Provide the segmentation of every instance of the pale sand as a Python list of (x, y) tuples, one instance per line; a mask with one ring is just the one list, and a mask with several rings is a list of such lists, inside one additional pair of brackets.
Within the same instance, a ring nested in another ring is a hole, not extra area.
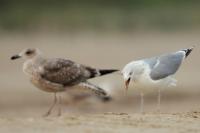
[(33, 117), (23, 119), (19, 118), (0, 118), (0, 132), (9, 133), (9, 132), (32, 133), (64, 133), (68, 132), (81, 133), (128, 133), (136, 132), (151, 133), (169, 133), (167, 132), (174, 133), (195, 133), (200, 132), (200, 112), (189, 112), (187, 113), (161, 114), (156, 113), (140, 114), (126, 114), (120, 113), (122, 114), (109, 113), (103, 114), (81, 115), (65, 115), (59, 118), (54, 117), (48, 118), (31, 118)]

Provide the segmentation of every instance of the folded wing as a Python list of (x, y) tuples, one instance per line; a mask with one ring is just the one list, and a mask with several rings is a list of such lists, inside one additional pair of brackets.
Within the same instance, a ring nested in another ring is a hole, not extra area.
[(41, 75), (42, 78), (51, 82), (61, 84), (65, 86), (72, 86), (84, 81), (86, 81), (87, 77), (89, 74), (87, 70), (85, 70), (84, 66), (81, 65), (73, 62), (69, 60), (61, 59), (51, 59), (44, 63), (44, 64), (42, 68), (43, 70), (40, 75)]
[(182, 62), (185, 57), (185, 53), (183, 51), (179, 51), (179, 52), (169, 54), (160, 56), (161, 57), (155, 57), (150, 60), (154, 60), (154, 62), (151, 67), (150, 77), (154, 80), (157, 80), (165, 78), (176, 73), (180, 66)]

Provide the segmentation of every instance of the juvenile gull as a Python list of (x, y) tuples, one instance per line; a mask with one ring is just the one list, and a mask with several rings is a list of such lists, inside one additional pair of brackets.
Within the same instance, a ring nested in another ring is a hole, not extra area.
[[(53, 92), (54, 94), (54, 101), (52, 105), (48, 111), (44, 116), (48, 116), (58, 101), (59, 105), (62, 103), (61, 102), (61, 97), (60, 94), (58, 100), (56, 95), (58, 92), (62, 92), (74, 87), (83, 87), (88, 89), (95, 93), (97, 96), (103, 100), (109, 100), (110, 96), (105, 92), (105, 90), (87, 81), (89, 79), (100, 76), (105, 75), (119, 70), (114, 69), (98, 69), (83, 65), (74, 62), (70, 60), (58, 58), (45, 58), (42, 54), (39, 49), (25, 49), (20, 53), (11, 57), (11, 61), (22, 57), (26, 60), (25, 61), (23, 65), (23, 69), (24, 73), (28, 75), (30, 77), (30, 81), (37, 87), (42, 90), (48, 92)], [(61, 111), (60, 106), (59, 106), (59, 115), (61, 115)]]
[(146, 91), (151, 88), (155, 88), (158, 89), (158, 111), (160, 111), (160, 95), (161, 88), (166, 87), (172, 86), (176, 86), (176, 81), (177, 80), (172, 77), (177, 71), (182, 63), (188, 56), (192, 51), (193, 47), (192, 48), (184, 49), (173, 53), (165, 54), (155, 57), (139, 60), (130, 62), (124, 67), (122, 71), (123, 77), (125, 81), (125, 86), (127, 90), (130, 82), (131, 81), (132, 81), (134, 86), (138, 89), (140, 90), (141, 99), (141, 103), (140, 107), (142, 113), (143, 111), (143, 101), (144, 91)]

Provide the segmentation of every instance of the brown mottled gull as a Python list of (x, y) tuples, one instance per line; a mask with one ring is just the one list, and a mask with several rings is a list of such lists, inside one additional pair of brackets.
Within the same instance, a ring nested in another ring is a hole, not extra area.
[[(45, 115), (46, 116), (48, 116), (51, 112), (57, 102), (57, 98), (56, 94), (59, 92), (62, 92), (74, 87), (75, 86), (83, 87), (88, 89), (95, 93), (97, 96), (104, 100), (109, 100), (110, 96), (105, 92), (105, 90), (99, 87), (88, 82), (87, 80), (92, 78), (108, 74), (119, 70), (114, 69), (98, 69), (83, 65), (74, 62), (70, 60), (58, 58), (47, 58), (43, 57), (39, 49), (25, 49), (20, 53), (11, 57), (11, 61), (22, 57), (26, 60), (25, 61), (23, 65), (23, 71), (29, 76), (31, 81), (35, 86), (44, 91), (49, 92), (53, 92), (55, 95), (54, 102), (53, 104)], [(58, 102), (61, 103), (61, 96), (59, 96)], [(61, 110), (59, 107), (59, 115), (61, 115)]]

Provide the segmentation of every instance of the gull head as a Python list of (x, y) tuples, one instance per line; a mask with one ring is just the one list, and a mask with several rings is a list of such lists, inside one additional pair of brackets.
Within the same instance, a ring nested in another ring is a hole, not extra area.
[(125, 89), (128, 90), (129, 84), (132, 79), (133, 75), (133, 72), (131, 67), (125, 66), (121, 73), (122, 73), (124, 79), (125, 85)]
[(121, 73), (122, 73), (125, 83), (125, 89), (128, 90), (129, 85), (131, 81), (135, 81), (135, 82), (139, 79), (141, 75), (144, 71), (144, 66), (142, 61), (136, 61), (132, 62), (126, 65), (123, 69)]
[(40, 50), (35, 48), (29, 48), (24, 50), (18, 54), (12, 56), (11, 59), (11, 60), (15, 60), (21, 58), (27, 59), (31, 59), (35, 57), (36, 57), (36, 56), (41, 54)]

